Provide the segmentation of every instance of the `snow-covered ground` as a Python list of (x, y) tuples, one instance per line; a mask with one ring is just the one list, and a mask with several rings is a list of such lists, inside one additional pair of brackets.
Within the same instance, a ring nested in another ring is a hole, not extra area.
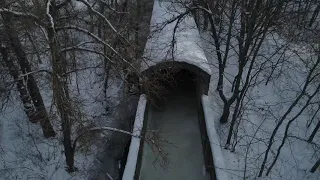
[[(303, 141), (307, 139), (315, 126), (313, 123), (308, 129), (306, 124), (310, 115), (308, 112), (303, 113), (290, 127), (289, 132), (289, 136), (281, 151), (279, 158), (272, 170), (270, 176), (265, 176), (265, 172), (261, 178), (257, 177), (267, 146), (268, 141), (278, 121), (278, 119), (288, 107), (299, 91), (306, 75), (306, 71), (299, 58), (309, 58), (314, 54), (304, 51), (305, 47), (293, 44), (279, 53), (279, 55), (272, 56), (275, 51), (285, 42), (280, 36), (267, 36), (265, 42), (262, 46), (260, 52), (261, 56), (264, 55), (266, 59), (270, 57), (274, 58), (274, 63), (283, 53), (291, 64), (287, 66), (293, 69), (285, 68), (284, 73), (271, 82), (266, 85), (262, 83), (253, 88), (249, 93), (250, 99), (247, 104), (244, 118), (238, 126), (237, 143), (234, 152), (224, 149), (230, 125), (229, 123), (222, 125), (218, 122), (222, 112), (223, 104), (216, 90), (218, 76), (217, 61), (215, 48), (210, 42), (211, 38), (209, 32), (206, 31), (201, 33), (203, 38), (202, 45), (211, 66), (212, 73), (209, 96), (217, 130), (219, 132), (227, 171), (232, 179), (268, 179), (275, 180), (286, 179), (290, 180), (311, 179), (319, 179), (320, 173), (310, 173), (309, 171), (316, 161), (318, 156), (319, 147), (314, 145), (320, 143), (319, 133), (314, 139), (313, 144)], [(231, 49), (228, 65), (226, 69), (225, 84), (225, 93), (230, 93), (231, 85), (230, 81), (236, 76), (237, 70), (237, 60)], [(268, 157), (267, 167), (271, 164), (283, 137), (288, 119), (280, 127), (272, 145), (271, 152)], [(300, 105), (293, 112), (289, 117), (293, 117), (299, 111)], [(299, 50), (299, 57), (295, 52)]]
[[(0, 179), (53, 179), (87, 179), (88, 174), (93, 162), (95, 153), (97, 148), (94, 143), (90, 143), (77, 150), (75, 156), (75, 166), (78, 170), (72, 173), (68, 173), (65, 169), (66, 165), (62, 141), (62, 135), (61, 126), (54, 107), (52, 103), (52, 94), (50, 80), (46, 74), (36, 74), (36, 75), (46, 107), (57, 134), (55, 138), (45, 139), (42, 134), (42, 131), (39, 124), (32, 124), (28, 121), (24, 111), (17, 92), (13, 89), (13, 98), (5, 105), (5, 109), (0, 115), (1, 122), (0, 137), (0, 147), (1, 151), (0, 158)], [(104, 109), (105, 101), (103, 90), (103, 72), (100, 63), (104, 61), (99, 57), (92, 54), (84, 54), (77, 59), (79, 72), (70, 74), (70, 95), (73, 101), (73, 109), (78, 118), (73, 127), (73, 134), (75, 135), (80, 131), (82, 127), (89, 126), (93, 124), (97, 125), (106, 126), (110, 124), (111, 120), (106, 117), (106, 110)], [(109, 106), (116, 105), (120, 84), (116, 77), (111, 77), (109, 82), (108, 97)], [(51, 66), (45, 62), (35, 69), (43, 69)]]
[(65, 157), (63, 151), (62, 141), (60, 131), (57, 135), (57, 138), (45, 139), (42, 134), (42, 131), (39, 124), (32, 124), (28, 122), (25, 114), (21, 107), (19, 100), (16, 100), (7, 104), (6, 111), (1, 114), (1, 138), (0, 142), (1, 154), (0, 156), (1, 160), (0, 166), (1, 170), (0, 175), (0, 179), (74, 179), (72, 178), (79, 179), (86, 176), (86, 173), (91, 164), (93, 157), (93, 149), (87, 152), (80, 152), (76, 154), (76, 167), (78, 167), (80, 171), (70, 175), (65, 169)]

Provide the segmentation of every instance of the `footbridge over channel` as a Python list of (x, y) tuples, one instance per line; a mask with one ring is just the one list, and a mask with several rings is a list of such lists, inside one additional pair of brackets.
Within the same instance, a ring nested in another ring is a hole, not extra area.
[[(141, 65), (141, 72), (144, 73), (149, 81), (156, 82), (158, 91), (144, 94), (140, 96), (133, 129), (134, 137), (132, 137), (126, 164), (122, 180), (216, 180), (228, 180), (227, 176), (224, 171), (224, 162), (219, 144), (217, 140), (217, 135), (209, 106), (208, 94), (211, 71), (204, 53), (199, 45), (200, 41), (199, 33), (193, 18), (188, 16), (179, 21), (179, 27), (176, 20), (166, 26), (160, 27), (161, 31), (158, 31), (159, 25), (177, 15), (169, 12), (168, 7), (172, 3), (155, 1), (151, 21), (151, 32), (157, 32), (152, 34), (152, 38), (148, 39), (144, 53), (145, 59)], [(144, 90), (150, 92), (147, 86)]]

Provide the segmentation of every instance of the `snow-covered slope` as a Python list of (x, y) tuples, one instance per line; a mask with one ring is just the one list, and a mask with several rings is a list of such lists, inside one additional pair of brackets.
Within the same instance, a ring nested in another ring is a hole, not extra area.
[[(278, 122), (277, 118), (279, 118), (289, 106), (304, 82), (305, 75), (305, 64), (301, 63), (300, 58), (306, 59), (312, 58), (313, 54), (306, 50), (306, 47), (292, 44), (287, 48), (274, 55), (285, 42), (281, 37), (275, 35), (268, 36), (262, 46), (259, 54), (264, 57), (258, 57), (258, 62), (269, 58), (274, 64), (280, 57), (288, 60), (284, 67), (283, 72), (276, 80), (265, 85), (265, 82), (259, 84), (249, 91), (249, 99), (245, 100), (246, 104), (243, 119), (237, 126), (237, 141), (231, 142), (237, 144), (234, 152), (223, 148), (223, 154), (226, 161), (226, 171), (231, 179), (246, 179), (295, 180), (309, 179), (314, 180), (319, 179), (320, 173), (309, 173), (310, 169), (316, 161), (319, 148), (316, 144), (320, 144), (320, 139), (319, 135), (313, 139), (313, 143), (307, 143), (306, 140), (315, 126), (315, 122), (307, 129), (306, 124), (310, 117), (308, 112), (303, 113), (290, 127), (289, 132), (289, 137), (283, 147), (278, 160), (272, 170), (270, 176), (265, 176), (265, 171), (262, 177), (258, 178), (257, 176), (260, 169), (264, 154), (267, 148), (267, 144), (273, 130)], [(220, 135), (221, 145), (225, 145), (230, 126), (230, 122), (221, 126), (219, 120), (221, 113), (222, 115), (223, 104), (216, 90), (217, 83), (218, 65), (215, 48), (210, 41), (210, 37), (209, 32), (205, 31), (201, 33), (203, 39), (202, 43), (212, 71), (209, 96), (216, 127)], [(231, 50), (226, 70), (225, 83), (225, 92), (227, 95), (231, 94), (232, 79), (236, 76), (237, 70), (237, 58), (235, 50)], [(280, 127), (275, 137), (267, 163), (267, 169), (273, 161), (285, 132), (286, 125), (290, 118), (300, 111), (301, 104), (293, 110), (293, 114), (289, 116)]]

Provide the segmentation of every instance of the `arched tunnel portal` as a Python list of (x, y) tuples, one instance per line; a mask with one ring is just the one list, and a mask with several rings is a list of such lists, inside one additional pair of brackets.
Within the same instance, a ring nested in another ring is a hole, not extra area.
[[(143, 90), (147, 97), (148, 101), (143, 125), (146, 138), (150, 138), (157, 142), (157, 146), (153, 147), (144, 141), (141, 141), (140, 149), (136, 173), (136, 179), (144, 180), (155, 179), (153, 180), (162, 179), (172, 180), (181, 179), (195, 179), (204, 180), (215, 179), (214, 170), (210, 169), (213, 165), (210, 146), (208, 141), (205, 123), (203, 116), (203, 110), (201, 102), (201, 97), (203, 94), (207, 95), (209, 90), (210, 74), (196, 66), (185, 62), (177, 62), (172, 61), (168, 62), (163, 62), (149, 68), (143, 72), (147, 80), (144, 84)], [(162, 148), (160, 153), (158, 148)]]
[(150, 67), (146, 70), (141, 73), (147, 78), (143, 83), (143, 93), (147, 94), (151, 100), (155, 99), (156, 100), (161, 101), (161, 99), (165, 99), (169, 96), (180, 94), (188, 94), (192, 96), (200, 96), (203, 94), (207, 95), (208, 94), (210, 78), (210, 74), (202, 69), (195, 65), (184, 62), (172, 61), (165, 61)]

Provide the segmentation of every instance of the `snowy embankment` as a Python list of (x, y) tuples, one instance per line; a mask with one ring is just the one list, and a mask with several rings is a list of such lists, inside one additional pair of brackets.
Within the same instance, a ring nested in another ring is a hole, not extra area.
[[(5, 106), (5, 110), (0, 115), (1, 122), (0, 147), (1, 148), (0, 179), (59, 179), (86, 179), (88, 171), (93, 162), (96, 147), (89, 145), (76, 151), (75, 158), (75, 165), (79, 170), (73, 173), (68, 173), (65, 169), (66, 165), (64, 151), (62, 143), (62, 131), (59, 130), (61, 126), (52, 101), (52, 90), (50, 76), (44, 73), (35, 74), (46, 107), (57, 134), (56, 138), (45, 139), (42, 134), (39, 124), (31, 124), (27, 119), (17, 92), (13, 89), (12, 97)], [(77, 66), (75, 72), (70, 74), (69, 92), (74, 104), (73, 110), (77, 113), (78, 121), (74, 125), (73, 133), (76, 134), (82, 127), (89, 126), (93, 124), (100, 125), (107, 125), (111, 122), (105, 116), (104, 102), (105, 100), (103, 90), (103, 71), (101, 63), (102, 61), (100, 57), (92, 54), (83, 54), (77, 58)], [(110, 98), (117, 97), (119, 84), (113, 85), (118, 78), (110, 78)], [(49, 69), (48, 57), (43, 57), (43, 63), (38, 66), (33, 69)]]
[(201, 100), (202, 105), (204, 113), (204, 115), (207, 131), (207, 135), (209, 139), (212, 153), (213, 160), (215, 168), (215, 172), (217, 180), (225, 180), (229, 179), (227, 172), (223, 169), (227, 168), (225, 166), (225, 159), (222, 153), (219, 135), (218, 135), (215, 124), (215, 120), (213, 118), (213, 113), (211, 107), (210, 109), (211, 104), (209, 99), (207, 95), (202, 95)]
[[(242, 121), (236, 125), (237, 133), (236, 141), (231, 142), (235, 146), (235, 150), (223, 149), (222, 153), (226, 160), (224, 171), (228, 172), (230, 178), (235, 179), (263, 179), (278, 180), (282, 179), (295, 180), (307, 179), (314, 180), (319, 179), (319, 173), (310, 173), (310, 168), (315, 164), (317, 153), (317, 147), (313, 145), (320, 143), (319, 132), (311, 144), (306, 142), (306, 140), (315, 126), (315, 123), (311, 124), (309, 128), (306, 126), (309, 116), (308, 112), (303, 113), (289, 128), (289, 136), (281, 150), (280, 155), (271, 172), (268, 176), (257, 177), (267, 146), (271, 134), (278, 122), (278, 118), (282, 116), (285, 111), (296, 97), (297, 92), (301, 91), (301, 87), (306, 76), (306, 67), (299, 59), (312, 58), (313, 54), (308, 52), (305, 47), (293, 44), (289, 44), (285, 49), (279, 49), (287, 43), (279, 36), (269, 35), (266, 39), (261, 48), (259, 53), (258, 62), (269, 58), (274, 65), (279, 58), (287, 59), (286, 64), (280, 69), (284, 71), (278, 75), (273, 82), (265, 83), (261, 83), (250, 89), (248, 98), (245, 100), (246, 104)], [(216, 56), (215, 48), (211, 42), (210, 32), (205, 31), (200, 34), (203, 38), (202, 45), (211, 66), (212, 73), (209, 97), (213, 114), (213, 118), (221, 140), (221, 146), (225, 145), (230, 125), (229, 123), (221, 125), (219, 119), (223, 108), (223, 104), (216, 90), (218, 78), (218, 64)], [(302, 105), (298, 105), (280, 127), (273, 142), (266, 166), (269, 167), (273, 160), (284, 135), (285, 129), (288, 122), (300, 109)], [(237, 73), (237, 54), (234, 50), (230, 50), (228, 60), (225, 79), (225, 93), (231, 92), (232, 82)]]

